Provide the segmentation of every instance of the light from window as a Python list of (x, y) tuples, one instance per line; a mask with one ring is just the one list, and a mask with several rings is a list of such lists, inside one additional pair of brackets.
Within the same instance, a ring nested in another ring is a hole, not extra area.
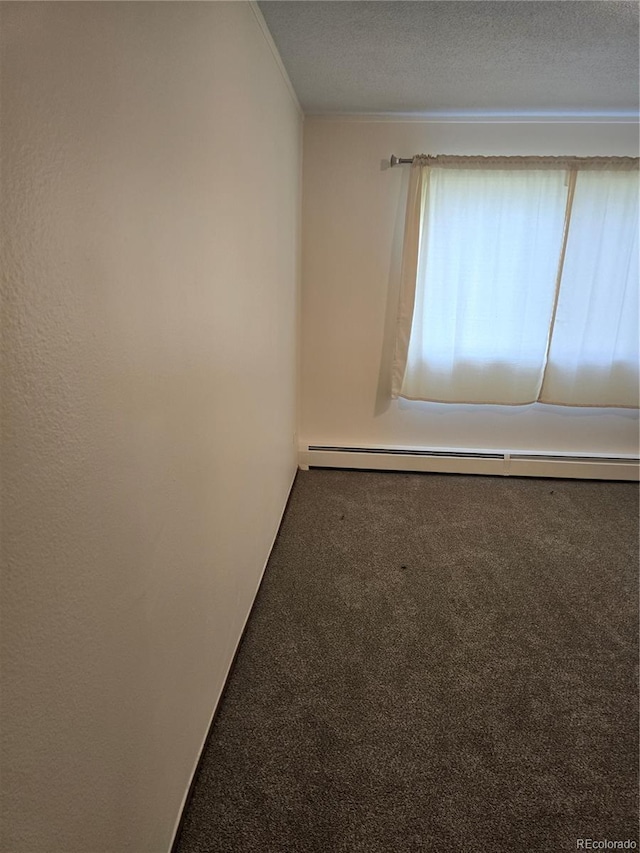
[(406, 363), (399, 395), (411, 399), (468, 403), (525, 404), (537, 401), (576, 406), (638, 406), (638, 183), (636, 171), (595, 171), (426, 168), (419, 189), (420, 222), (414, 301)]

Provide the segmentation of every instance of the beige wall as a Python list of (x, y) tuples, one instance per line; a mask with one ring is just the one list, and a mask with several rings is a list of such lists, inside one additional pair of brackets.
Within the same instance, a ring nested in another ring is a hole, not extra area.
[(582, 410), (537, 405), (522, 407), (478, 407), (390, 401), (389, 367), (391, 358), (408, 168), (384, 169), (381, 162), (391, 154), (406, 157), (416, 153), (638, 155), (638, 127), (630, 124), (492, 123), (442, 123), (306, 118), (304, 130), (302, 348), (301, 444), (446, 447), (616, 453), (634, 453), (639, 449), (637, 412)]
[(295, 472), (295, 315), (301, 118), (250, 5), (230, 3), (3, 3), (2, 188), (5, 228), (3, 343), (2, 783), (4, 789), (1, 850), (13, 853), (166, 853), (195, 762), (252, 600)]

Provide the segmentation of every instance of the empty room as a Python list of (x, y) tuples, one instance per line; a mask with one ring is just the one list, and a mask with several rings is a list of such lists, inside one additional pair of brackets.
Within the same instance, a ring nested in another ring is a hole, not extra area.
[(202, 2), (27, 2), (0, 1), (1, 394), (0, 853), (557, 853), (575, 850), (638, 850), (639, 286), (638, 282), (639, 4), (609, 0), (321, 0)]

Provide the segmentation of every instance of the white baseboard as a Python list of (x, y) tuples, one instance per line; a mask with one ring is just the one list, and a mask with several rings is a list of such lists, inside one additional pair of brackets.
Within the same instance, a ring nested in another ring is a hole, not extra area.
[(581, 453), (572, 454), (531, 451), (503, 451), (454, 448), (376, 447), (346, 447), (307, 445), (299, 449), (299, 466), (303, 471), (313, 467), (352, 468), (370, 470), (491, 475), (496, 476), (517, 476), (640, 481), (640, 458), (629, 455), (617, 456)]

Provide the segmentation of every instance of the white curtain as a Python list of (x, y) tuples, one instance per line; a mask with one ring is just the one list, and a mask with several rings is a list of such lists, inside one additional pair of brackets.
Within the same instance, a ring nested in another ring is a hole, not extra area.
[(638, 193), (637, 176), (629, 172), (585, 172), (578, 172), (558, 301), (545, 376), (540, 399), (544, 402), (586, 406), (638, 406), (639, 387), (638, 210)]
[(441, 158), (443, 165), (415, 162), (411, 170), (393, 382), (394, 396), (431, 401), (520, 405), (540, 401), (567, 405), (638, 406), (638, 200), (637, 173), (630, 171), (601, 171), (576, 170), (575, 161), (510, 159), (478, 158), (458, 169), (453, 158)]

